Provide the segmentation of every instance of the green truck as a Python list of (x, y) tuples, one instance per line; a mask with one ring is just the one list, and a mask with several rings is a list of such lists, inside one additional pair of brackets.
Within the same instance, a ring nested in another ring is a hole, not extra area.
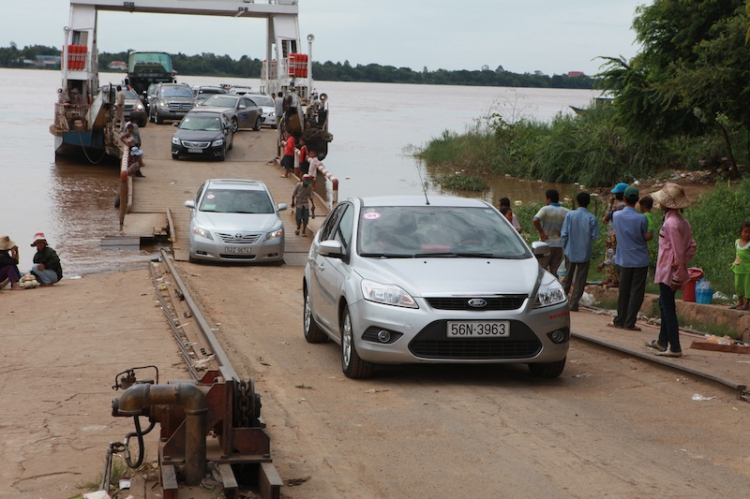
[(134, 51), (129, 54), (127, 79), (125, 83), (135, 90), (139, 96), (144, 97), (149, 86), (153, 83), (171, 83), (175, 81), (171, 58), (169, 54), (162, 52), (140, 52)]

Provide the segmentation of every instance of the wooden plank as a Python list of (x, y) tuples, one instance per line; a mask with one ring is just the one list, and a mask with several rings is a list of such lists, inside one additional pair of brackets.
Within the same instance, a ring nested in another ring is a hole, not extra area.
[(167, 207), (167, 212), (168, 230), (170, 241), (174, 244), (177, 240), (177, 233), (172, 216), (172, 212), (170, 207)]
[(261, 497), (264, 499), (280, 499), (280, 490), (283, 485), (283, 482), (274, 465), (269, 462), (260, 463), (258, 481)]
[(143, 238), (153, 238), (164, 232), (167, 225), (166, 213), (130, 213), (126, 216), (123, 231), (123, 235)]
[(742, 354), (750, 354), (750, 346), (738, 345), (726, 345), (701, 341), (692, 341), (690, 348), (705, 350), (724, 352)]
[(224, 496), (228, 499), (234, 499), (238, 497), (238, 484), (230, 464), (224, 463), (218, 465), (218, 469), (222, 477), (224, 492)]
[(162, 463), (160, 468), (161, 474), (161, 481), (164, 499), (178, 499), (178, 483), (175, 469), (173, 465), (166, 465)]

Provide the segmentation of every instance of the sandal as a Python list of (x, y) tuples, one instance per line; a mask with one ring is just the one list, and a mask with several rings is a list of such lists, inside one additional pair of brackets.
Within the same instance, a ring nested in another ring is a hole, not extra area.
[(298, 229), (295, 230), (295, 235), (299, 235), (300, 234), (300, 230)]
[(661, 351), (656, 353), (655, 355), (665, 357), (678, 358), (683, 357), (683, 353), (681, 351), (679, 352), (675, 352), (668, 350), (664, 350), (666, 351)]
[(623, 329), (623, 326), (616, 325), (614, 322), (609, 322), (607, 325), (607, 327), (622, 329)]
[(658, 341), (654, 339), (649, 342), (646, 342), (645, 345), (647, 347), (658, 350), (659, 352), (663, 352), (667, 350), (667, 348), (662, 346), (658, 344)]

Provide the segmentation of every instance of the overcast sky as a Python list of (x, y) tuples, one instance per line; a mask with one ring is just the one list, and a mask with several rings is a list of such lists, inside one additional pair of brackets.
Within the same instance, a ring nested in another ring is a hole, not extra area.
[[(300, 32), (303, 42), (308, 34), (314, 33), (313, 58), (318, 61), (349, 62), (353, 65), (374, 63), (415, 69), (476, 70), (487, 64), (492, 70), (501, 65), (507, 70), (518, 73), (540, 71), (546, 74), (563, 74), (569, 71), (582, 71), (590, 75), (597, 73), (602, 62), (597, 56), (632, 57), (638, 50), (631, 27), (636, 7), (652, 0), (299, 0)], [(150, 14), (101, 12), (98, 18), (99, 51), (117, 52), (129, 49), (180, 52), (190, 55), (206, 52), (238, 58), (243, 55), (264, 59), (265, 22), (260, 20)], [(20, 47), (36, 44), (61, 47), (64, 29), (69, 17), (69, 2), (62, 0), (3, 1), (3, 14), (0, 20), (0, 46), (7, 47), (13, 41)]]

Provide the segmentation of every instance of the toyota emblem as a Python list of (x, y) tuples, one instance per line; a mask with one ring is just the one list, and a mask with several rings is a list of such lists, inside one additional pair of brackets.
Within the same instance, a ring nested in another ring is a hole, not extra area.
[(241, 233), (237, 233), (236, 235), (235, 233), (235, 239), (242, 239), (242, 235)]
[(475, 308), (479, 308), (484, 307), (487, 305), (487, 301), (483, 299), (477, 298), (468, 301), (468, 305)]

